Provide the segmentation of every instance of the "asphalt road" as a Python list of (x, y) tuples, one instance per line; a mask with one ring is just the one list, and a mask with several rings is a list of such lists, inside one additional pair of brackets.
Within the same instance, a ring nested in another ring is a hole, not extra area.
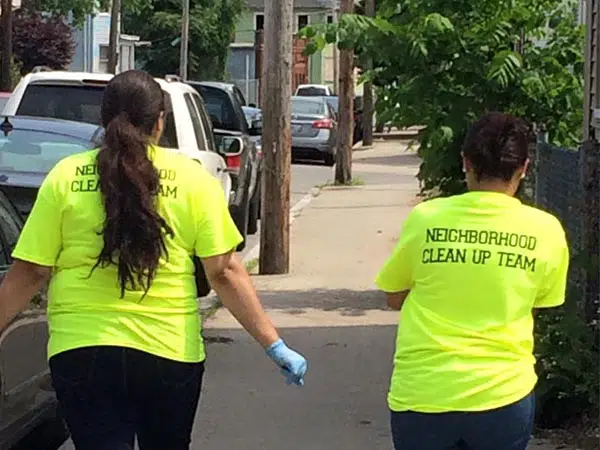
[[(291, 190), (290, 205), (292, 207), (301, 200), (306, 195), (310, 192), (313, 187), (324, 184), (330, 180), (332, 180), (334, 175), (333, 168), (326, 166), (319, 162), (312, 163), (308, 162), (296, 163), (292, 165)], [(242, 251), (242, 255), (246, 254), (259, 243), (260, 229), (259, 223), (259, 231), (254, 235), (248, 236), (246, 248)]]

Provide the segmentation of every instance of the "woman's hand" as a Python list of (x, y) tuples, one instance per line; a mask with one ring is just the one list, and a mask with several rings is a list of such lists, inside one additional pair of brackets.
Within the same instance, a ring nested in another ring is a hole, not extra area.
[(15, 260), (0, 285), (0, 331), (5, 329), (14, 318), (18, 314), (26, 308), (33, 297), (44, 285), (50, 277), (52, 268), (35, 264), (20, 260)]
[(304, 376), (307, 370), (307, 361), (302, 355), (291, 349), (280, 339), (267, 349), (267, 355), (281, 368), (281, 372), (285, 377), (288, 384), (295, 384), (299, 386), (304, 386)]

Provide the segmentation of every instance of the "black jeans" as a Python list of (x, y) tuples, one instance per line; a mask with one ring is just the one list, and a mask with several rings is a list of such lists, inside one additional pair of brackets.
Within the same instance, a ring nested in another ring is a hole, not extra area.
[(395, 450), (525, 450), (532, 434), (535, 411), (535, 398), (533, 393), (517, 402), (494, 410), (479, 412), (458, 412), (430, 414), (411, 412), (391, 412), (391, 426)]
[(188, 450), (191, 442), (191, 433), (199, 400), (205, 363), (182, 363), (162, 358), (143, 352), (127, 348), (98, 346), (82, 348), (61, 353), (50, 358), (50, 368), (59, 403), (77, 450), (133, 450), (136, 435), (140, 450)]

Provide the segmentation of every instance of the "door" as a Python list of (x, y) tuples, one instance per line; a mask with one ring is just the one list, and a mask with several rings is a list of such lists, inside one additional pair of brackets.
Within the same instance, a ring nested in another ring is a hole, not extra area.
[[(206, 119), (208, 117), (201, 100), (197, 94), (186, 93), (184, 96), (187, 107), (189, 111), (197, 141), (198, 154), (198, 158), (205, 168), (215, 177), (219, 180), (223, 189), (227, 202), (230, 202), (232, 185), (225, 160), (216, 150), (212, 133), (212, 127)], [(205, 116), (203, 121), (203, 115)]]
[[(22, 434), (23, 430), (30, 429), (37, 416), (46, 411), (50, 405), (56, 402), (51, 386), (47, 357), (48, 329), (42, 297), (38, 294), (28, 309), (22, 313), (5, 329), (0, 334), (0, 448), (10, 448)], [(11, 253), (15, 246), (22, 226), (22, 221), (19, 214), (4, 195), (0, 193), (0, 278), (1, 280), (12, 262)]]

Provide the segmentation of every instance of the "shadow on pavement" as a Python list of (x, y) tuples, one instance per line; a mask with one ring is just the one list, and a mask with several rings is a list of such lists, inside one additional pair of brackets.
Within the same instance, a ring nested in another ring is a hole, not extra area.
[(303, 314), (305, 309), (310, 308), (330, 312), (338, 312), (342, 315), (353, 316), (365, 315), (369, 311), (388, 311), (384, 294), (376, 290), (359, 291), (346, 289), (312, 289), (304, 291), (259, 291), (259, 295), (263, 303), (270, 309), (275, 309), (295, 315)]

